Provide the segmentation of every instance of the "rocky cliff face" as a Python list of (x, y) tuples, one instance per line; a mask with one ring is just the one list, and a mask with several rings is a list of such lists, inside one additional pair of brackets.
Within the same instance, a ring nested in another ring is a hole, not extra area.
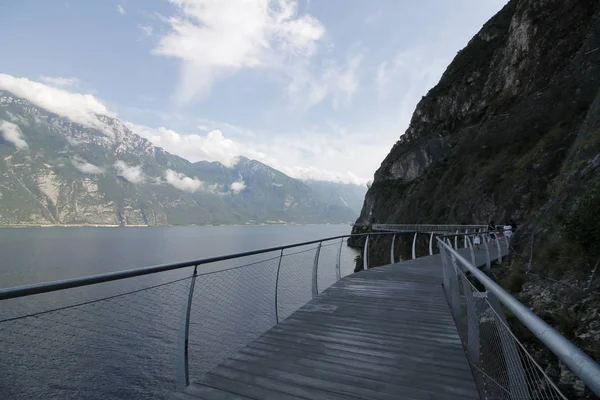
[(501, 220), (509, 217), (524, 218), (541, 206), (548, 198), (548, 186), (557, 176), (597, 91), (600, 76), (598, 66), (599, 52), (594, 50), (599, 46), (597, 15), (598, 3), (594, 1), (522, 1), (510, 1), (457, 55), (439, 82), (418, 104), (408, 129), (393, 148), (376, 173), (374, 182), (367, 195), (359, 222), (367, 222), (370, 211), (377, 222), (443, 222), (486, 221), (491, 217)]
[(240, 158), (236, 165), (228, 167), (216, 162), (191, 163), (154, 146), (147, 140), (133, 133), (127, 125), (115, 118), (97, 115), (84, 125), (54, 114), (6, 91), (0, 91), (0, 225), (22, 225), (84, 224), (115, 225), (122, 223), (147, 225), (277, 223), (349, 223), (357, 214), (347, 206), (332, 203), (301, 182), (257, 161)]
[[(438, 83), (418, 104), (408, 129), (382, 163), (367, 194), (358, 223), (486, 223), (491, 220), (501, 223), (512, 217), (520, 224), (513, 241), (514, 260), (502, 281), (524, 301), (595, 357), (600, 359), (600, 345), (598, 277), (592, 274), (600, 253), (600, 247), (595, 244), (600, 232), (600, 108), (600, 2), (584, 0), (511, 0), (456, 56)], [(565, 383), (572, 396), (587, 397), (580, 384), (559, 365), (548, 362), (557, 381)]]

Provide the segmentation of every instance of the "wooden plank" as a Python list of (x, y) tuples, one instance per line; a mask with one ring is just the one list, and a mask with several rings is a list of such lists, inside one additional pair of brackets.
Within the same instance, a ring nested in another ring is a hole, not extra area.
[(184, 400), (192, 400), (196, 399), (211, 400), (249, 400), (250, 398), (237, 395), (230, 392), (217, 389), (211, 387), (194, 384), (190, 384), (183, 392), (176, 393), (175, 399)]
[[(383, 391), (373, 390), (340, 383), (327, 376), (325, 379), (307, 375), (300, 375), (264, 365), (258, 366), (245, 364), (240, 362), (232, 363), (228, 359), (225, 363), (235, 364), (230, 367), (221, 365), (209, 373), (212, 374), (222, 374), (240, 379), (245, 379), (259, 377), (261, 379), (270, 378), (279, 385), (285, 385), (284, 391), (289, 387), (303, 388), (303, 397), (310, 399), (317, 398), (330, 399), (354, 399), (357, 397), (365, 399), (384, 400), (396, 400), (398, 397)], [(413, 400), (418, 399), (407, 395), (405, 398)]]
[(247, 374), (219, 374), (211, 371), (200, 380), (201, 385), (216, 388), (225, 388), (234, 395), (239, 395), (254, 399), (271, 399), (294, 400), (306, 399), (302, 397), (289, 394), (290, 391), (288, 385), (284, 385), (275, 381), (273, 385), (270, 385), (287, 391), (270, 390), (260, 385), (272, 380), (261, 377), (256, 377), (256, 379), (248, 378)]
[(306, 326), (318, 328), (325, 328), (333, 330), (338, 330), (358, 336), (374, 337), (392, 339), (398, 337), (402, 337), (402, 333), (415, 333), (422, 336), (433, 337), (440, 337), (444, 338), (449, 337), (455, 337), (454, 328), (445, 330), (441, 326), (437, 329), (427, 326), (401, 325), (397, 328), (392, 330), (388, 329), (382, 324), (376, 328), (376, 332), (372, 329), (366, 329), (372, 326), (364, 327), (361, 325), (354, 325), (350, 326), (337, 323), (328, 319), (309, 319), (301, 320), (294, 318), (289, 318), (279, 325), (292, 327), (301, 326)]
[[(230, 399), (358, 399), (436, 399), (453, 400), (478, 398), (471, 370), (441, 285), (442, 275), (439, 254), (360, 272), (344, 278), (245, 347), (205, 375), (195, 387), (197, 397), (213, 400)], [(478, 261), (485, 263), (485, 257), (478, 253)]]
[[(380, 346), (391, 349), (398, 347), (402, 348), (407, 345), (438, 348), (445, 349), (458, 349), (462, 352), (462, 343), (454, 337), (429, 336), (425, 337), (418, 334), (406, 333), (392, 337), (385, 337), (365, 334), (359, 335), (353, 332), (344, 331), (323, 327), (314, 326), (306, 327), (292, 326), (293, 329), (292, 334), (300, 334), (306, 338), (315, 338), (319, 341), (322, 336), (339, 343), (348, 343), (357, 342), (360, 347), (365, 343)], [(290, 330), (289, 329), (272, 330), (272, 333), (290, 334)]]
[[(243, 371), (222, 366), (218, 366), (202, 378), (201, 381), (219, 385), (224, 381), (233, 393), (239, 390), (245, 390), (246, 394), (256, 399), (280, 399), (284, 400), (301, 399), (312, 399), (355, 400), (354, 397), (326, 390), (317, 389), (309, 386), (305, 380), (297, 380), (284, 379), (287, 374), (274, 372), (269, 374), (264, 371), (250, 370)], [(242, 388), (237, 386), (245, 386)]]
[(316, 332), (315, 330), (305, 331), (299, 329), (278, 331), (274, 329), (264, 335), (267, 338), (271, 337), (275, 338), (282, 337), (289, 337), (300, 342), (309, 339), (327, 343), (337, 343), (356, 347), (372, 349), (379, 349), (392, 352), (401, 351), (408, 346), (424, 351), (433, 350), (439, 353), (451, 353), (462, 352), (463, 350), (460, 340), (455, 338), (445, 341), (440, 341), (434, 342), (428, 338), (420, 338), (417, 336), (405, 338), (399, 338), (395, 341), (383, 341), (373, 338), (369, 340), (355, 337), (351, 335), (334, 333), (325, 331)]
[(192, 400), (203, 399), (202, 397), (190, 395), (183, 392), (176, 392), (172, 397), (172, 399), (177, 400)]
[(325, 357), (334, 357), (342, 362), (347, 363), (358, 362), (362, 365), (382, 366), (401, 369), (399, 370), (411, 370), (463, 379), (472, 380), (471, 369), (465, 369), (448, 367), (443, 364), (431, 364), (415, 362), (411, 362), (402, 358), (396, 359), (392, 359), (375, 356), (366, 355), (343, 351), (323, 348), (282, 346), (276, 343), (267, 343), (253, 342), (242, 350), (262, 350), (270, 352), (274, 355), (282, 353), (291, 353), (295, 357), (310, 357), (314, 355)]
[(363, 378), (373, 383), (375, 388), (380, 388), (379, 383), (391, 384), (394, 392), (403, 391), (403, 388), (412, 388), (428, 392), (441, 393), (447, 393), (458, 396), (471, 396), (472, 392), (460, 385), (455, 385), (457, 380), (439, 377), (433, 382), (425, 382), (420, 379), (420, 374), (409, 369), (375, 368), (366, 368), (357, 361), (349, 365), (347, 361), (342, 363), (325, 357), (295, 357), (292, 362), (288, 353), (274, 355), (270, 354), (259, 355), (244, 350), (234, 356), (231, 360), (238, 360), (244, 362), (263, 365), (266, 358), (277, 362), (276, 368), (300, 374), (305, 374), (307, 369), (316, 373), (320, 377), (326, 377), (329, 372), (348, 377), (360, 378), (357, 380), (353, 380), (351, 384), (364, 385)]
[[(424, 371), (416, 368), (406, 368), (396, 363), (389, 365), (385, 363), (378, 363), (355, 358), (349, 358), (317, 352), (304, 351), (303, 354), (299, 354), (299, 350), (284, 348), (278, 348), (276, 354), (273, 353), (273, 349), (268, 347), (261, 349), (259, 345), (249, 346), (243, 349), (237, 354), (233, 358), (243, 357), (247, 355), (262, 357), (270, 357), (273, 359), (281, 359), (281, 363), (298, 363), (301, 365), (312, 365), (308, 363), (316, 362), (323, 366), (325, 365), (342, 366), (348, 375), (356, 375), (361, 376), (365, 373), (379, 378), (371, 378), (377, 380), (389, 377), (393, 380), (407, 380), (409, 386), (413, 384), (420, 386), (420, 377), (425, 371), (430, 375), (437, 375), (433, 383), (435, 385), (439, 383), (446, 384), (453, 384), (461, 380), (471, 382), (471, 373), (467, 373), (459, 374), (453, 369), (450, 374), (446, 374), (447, 369), (435, 368), (428, 368)], [(429, 382), (427, 385), (433, 384)]]
[(452, 357), (443, 357), (434, 351), (422, 352), (412, 350), (409, 348), (396, 348), (393, 352), (386, 349), (374, 349), (370, 347), (355, 346), (341, 343), (327, 342), (322, 342), (318, 340), (313, 340), (307, 339), (300, 341), (288, 338), (290, 337), (280, 336), (276, 338), (268, 338), (262, 337), (257, 340), (262, 343), (279, 342), (287, 343), (291, 346), (302, 347), (312, 347), (317, 349), (324, 348), (345, 351), (351, 353), (355, 353), (394, 359), (401, 357), (415, 363), (426, 363), (434, 365), (438, 363), (454, 368), (461, 368), (468, 370), (469, 366), (464, 364), (463, 360), (459, 359), (459, 354), (452, 354)]
[(277, 339), (260, 337), (256, 342), (267, 343), (282, 343), (290, 346), (303, 347), (311, 347), (318, 350), (327, 349), (338, 350), (353, 354), (373, 356), (395, 360), (401, 359), (407, 362), (427, 364), (432, 366), (439, 365), (450, 368), (458, 368), (470, 371), (470, 367), (460, 359), (454, 358), (445, 358), (439, 357), (434, 353), (423, 354), (409, 349), (402, 350), (398, 349), (393, 353), (389, 351), (384, 351), (333, 343), (322, 343), (318, 341), (305, 340), (301, 344), (297, 341), (291, 341), (282, 337), (278, 337)]

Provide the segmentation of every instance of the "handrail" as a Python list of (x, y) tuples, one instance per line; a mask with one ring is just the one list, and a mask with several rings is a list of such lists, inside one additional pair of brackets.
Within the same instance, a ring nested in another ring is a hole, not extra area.
[(372, 226), (413, 226), (426, 227), (445, 226), (458, 227), (456, 226), (463, 227), (485, 227), (488, 225), (478, 224), (425, 224), (372, 224)]
[(373, 230), (382, 230), (402, 232), (406, 233), (423, 232), (435, 232), (440, 233), (465, 229), (484, 229), (488, 226), (479, 224), (475, 225), (459, 225), (431, 224), (372, 224), (371, 226)]
[(441, 239), (438, 237), (438, 244), (448, 251), (481, 283), (485, 286), (486, 290), (493, 293), (501, 303), (533, 333), (537, 336), (540, 341), (578, 376), (596, 395), (600, 395), (600, 365), (593, 360), (578, 347), (572, 343), (496, 283), (467, 260)]
[(262, 249), (207, 258), (170, 264), (166, 264), (144, 267), (121, 271), (67, 279), (0, 289), (0, 300), (3, 300), (50, 292), (95, 284), (151, 274), (207, 264), (222, 261), (277, 251), (314, 244), (327, 241), (350, 237), (381, 235), (387, 235), (391, 233), (382, 231), (382, 233), (354, 234), (337, 236), (280, 246)]

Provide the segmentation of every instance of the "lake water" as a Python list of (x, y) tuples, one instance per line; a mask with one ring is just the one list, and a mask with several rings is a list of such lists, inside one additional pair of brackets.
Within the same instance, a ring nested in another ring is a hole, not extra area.
[[(169, 398), (175, 389), (177, 365), (181, 358), (180, 333), (190, 288), (192, 269), (186, 269), (0, 302), (0, 398), (90, 399)], [(56, 228), (0, 229), (0, 288), (76, 277), (241, 252), (350, 233), (349, 225), (310, 225), (306, 226), (262, 226), (119, 228)], [(285, 250), (281, 263), (277, 252), (199, 267), (194, 290), (190, 323), (189, 368), (191, 381), (196, 379), (223, 359), (274, 325), (277, 317), (284, 318), (311, 298), (312, 269), (317, 245)], [(319, 292), (335, 282), (335, 266), (340, 246), (340, 240), (324, 243), (320, 251), (318, 277)], [(352, 273), (355, 251), (341, 245), (341, 276)]]

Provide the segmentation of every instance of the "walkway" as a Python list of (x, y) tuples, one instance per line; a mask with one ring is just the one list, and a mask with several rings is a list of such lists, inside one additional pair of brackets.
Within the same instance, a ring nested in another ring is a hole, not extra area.
[[(441, 285), (442, 275), (440, 256), (434, 255), (361, 272), (343, 278), (289, 317), (212, 370), (183, 393), (177, 393), (175, 398), (191, 400), (242, 399), (428, 399), (479, 399), (470, 368)], [(485, 264), (485, 251), (476, 251), (478, 265)], [(470, 252), (463, 248), (460, 252), (470, 260)]]

